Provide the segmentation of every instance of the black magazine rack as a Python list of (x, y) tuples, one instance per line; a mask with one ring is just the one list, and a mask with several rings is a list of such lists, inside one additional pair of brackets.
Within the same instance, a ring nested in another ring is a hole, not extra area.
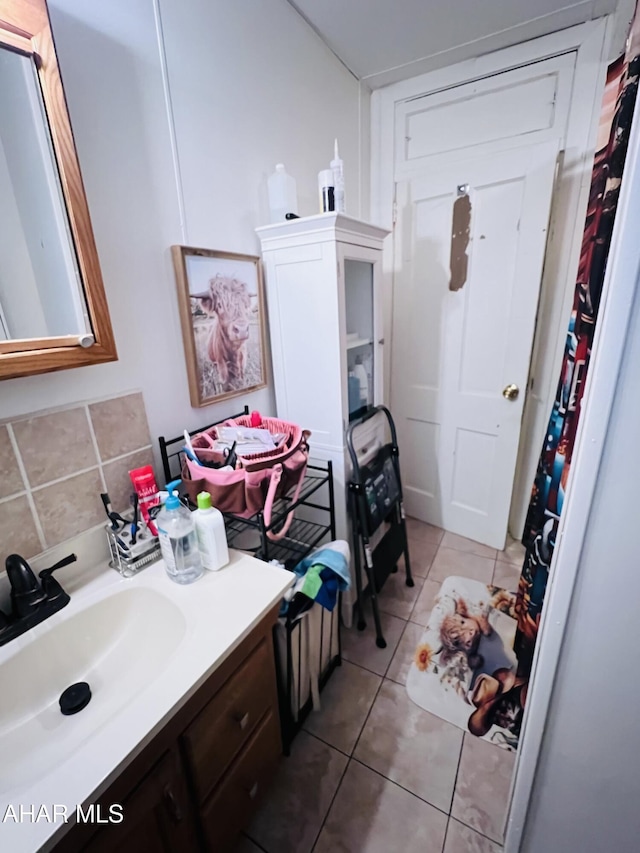
[[(353, 529), (354, 562), (357, 596), (358, 630), (364, 630), (366, 623), (363, 610), (362, 564), (366, 572), (376, 631), (376, 645), (381, 648), (387, 647), (382, 631), (378, 605), (378, 595), (390, 573), (397, 571), (397, 560), (404, 554), (406, 586), (414, 587), (410, 564), (399, 462), (399, 453), (395, 425), (390, 412), (385, 406), (376, 406), (369, 409), (364, 415), (350, 423), (345, 437), (352, 464), (352, 475), (348, 486), (350, 515)], [(373, 458), (362, 465), (354, 446), (354, 433), (365, 423), (378, 414), (384, 414), (387, 420), (392, 441), (380, 447)], [(373, 549), (371, 539), (383, 524), (388, 528)]]

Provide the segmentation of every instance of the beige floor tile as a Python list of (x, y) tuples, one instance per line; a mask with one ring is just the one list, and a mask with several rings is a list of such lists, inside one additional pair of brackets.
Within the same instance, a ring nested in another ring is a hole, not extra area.
[(410, 700), (403, 686), (384, 680), (354, 753), (355, 758), (448, 814), (451, 803), (463, 734), (462, 730), (421, 709)]
[(509, 591), (516, 592), (518, 587), (519, 580), (521, 573), (521, 567), (516, 564), (511, 563), (507, 563), (497, 560), (495, 565), (493, 579), (493, 584)]
[(381, 677), (344, 660), (342, 665), (335, 670), (322, 693), (320, 710), (311, 712), (305, 723), (305, 729), (343, 752), (351, 754), (381, 682)]
[(379, 606), (380, 610), (403, 619), (408, 619), (424, 584), (424, 578), (413, 577), (414, 586), (410, 587), (406, 586), (406, 575), (403, 566), (398, 571), (389, 575), (379, 595)]
[(342, 651), (344, 659), (363, 667), (379, 675), (384, 675), (393, 656), (405, 626), (405, 621), (381, 611), (380, 618), (384, 637), (387, 643), (387, 648), (381, 649), (376, 646), (375, 628), (370, 602), (366, 601), (364, 606), (367, 625), (363, 632), (357, 631), (357, 616), (354, 616), (354, 622), (351, 628), (342, 628)]
[(282, 760), (275, 778), (267, 794), (247, 830), (247, 835), (269, 853), (310, 853), (348, 761), (347, 757), (302, 730), (294, 740), (290, 757)]
[(441, 528), (423, 522), (411, 517), (406, 517), (406, 523), (407, 533), (409, 537), (416, 540), (433, 542), (438, 545), (443, 538), (444, 532)]
[(444, 814), (405, 790), (355, 761), (351, 761), (313, 853), (390, 853), (394, 851), (429, 853), (441, 853), (447, 819)]
[(450, 548), (492, 559), (496, 559), (497, 550), (467, 538), (446, 531), (440, 544), (444, 547)]
[[(419, 577), (426, 578), (430, 567), (437, 552), (439, 545), (436, 541), (425, 541), (409, 537), (408, 541), (411, 569), (413, 577)], [(404, 570), (404, 558), (399, 561), (400, 570)]]
[(415, 651), (424, 633), (424, 627), (412, 622), (408, 622), (402, 636), (388, 670), (386, 677), (392, 681), (404, 685), (406, 680)]
[(457, 819), (495, 841), (501, 844), (515, 758), (515, 754), (466, 733), (462, 753), (451, 814)]
[(521, 542), (508, 535), (505, 549), (497, 554), (499, 560), (506, 562), (516, 563), (522, 566), (525, 554), (525, 549)]
[(498, 845), (466, 826), (451, 818), (448, 825), (446, 840), (443, 853), (501, 853), (502, 847)]
[(429, 580), (441, 582), (450, 576), (460, 576), (477, 580), (484, 583), (491, 583), (495, 561), (496, 560), (441, 546), (434, 560), (428, 575)]
[(428, 579), (424, 583), (409, 618), (411, 621), (423, 626), (427, 625), (434, 603), (435, 598), (439, 592), (441, 587), (441, 582)]

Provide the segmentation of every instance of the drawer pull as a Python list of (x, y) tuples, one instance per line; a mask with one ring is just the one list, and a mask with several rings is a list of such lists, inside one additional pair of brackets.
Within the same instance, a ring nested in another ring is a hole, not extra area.
[(257, 781), (256, 781), (248, 792), (249, 797), (253, 800), (257, 795), (259, 786)]
[(178, 803), (169, 785), (166, 785), (163, 794), (167, 809), (172, 820), (176, 824), (182, 822), (182, 812)]
[(241, 730), (244, 730), (247, 726), (249, 722), (249, 718), (250, 716), (249, 711), (243, 715), (238, 713), (234, 715), (234, 719), (238, 724)]

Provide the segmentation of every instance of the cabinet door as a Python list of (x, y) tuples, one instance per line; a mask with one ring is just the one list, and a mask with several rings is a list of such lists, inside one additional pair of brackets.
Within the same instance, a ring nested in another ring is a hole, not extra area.
[(288, 247), (265, 253), (270, 332), (278, 418), (296, 422), (313, 433), (313, 447), (329, 448), (343, 445), (343, 403), (341, 379), (342, 370), (338, 281), (335, 240), (325, 239), (305, 245)]
[(347, 409), (350, 420), (364, 413), (367, 407), (381, 402), (382, 357), (381, 314), (378, 295), (381, 255), (379, 251), (342, 243), (338, 246), (341, 296), (344, 301), (342, 312), (344, 317), (345, 339), (343, 344), (345, 359), (343, 373), (346, 377)]
[[(176, 751), (172, 750), (161, 759), (122, 803), (123, 822), (110, 824), (98, 832), (83, 849), (89, 853), (141, 853), (174, 853), (178, 851), (196, 851), (200, 849), (195, 833), (195, 828), (187, 798), (186, 788)], [(107, 816), (110, 803), (108, 792), (102, 799), (102, 814)]]

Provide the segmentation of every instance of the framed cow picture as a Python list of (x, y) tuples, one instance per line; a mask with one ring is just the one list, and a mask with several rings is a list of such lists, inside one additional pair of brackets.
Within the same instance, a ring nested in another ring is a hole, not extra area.
[(266, 386), (265, 347), (265, 316), (263, 286), (259, 257), (181, 246), (171, 246), (178, 288), (180, 317), (188, 372), (191, 403), (195, 407), (203, 407), (227, 398), (259, 389)]

